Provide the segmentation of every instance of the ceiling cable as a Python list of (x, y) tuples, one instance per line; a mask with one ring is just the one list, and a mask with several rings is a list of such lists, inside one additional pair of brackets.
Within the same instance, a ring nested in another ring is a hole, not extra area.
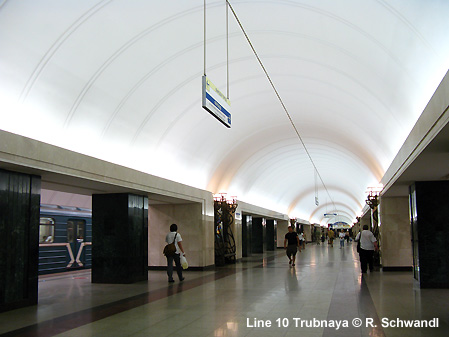
[(204, 76), (206, 76), (206, 0), (204, 0), (204, 11), (203, 9), (204, 15), (203, 13), (204, 17), (203, 23), (204, 25), (203, 29), (204, 37), (203, 47), (204, 59)]
[(333, 205), (336, 211), (336, 206), (315, 164), (301, 136), (297, 128), (294, 123), (292, 118), (287, 109), (282, 99), (266, 69), (256, 51), (248, 36), (229, 1), (230, 0), (226, 0), (226, 2), (233, 14), (245, 37), (264, 72), (278, 99), (280, 102), (293, 128), (305, 150), (307, 155), (315, 170), (317, 174)]
[(226, 6), (226, 54), (227, 72), (227, 97), (229, 100), (229, 32), (228, 21), (229, 23), (228, 17), (229, 13), (228, 15), (229, 9), (228, 11), (229, 6)]

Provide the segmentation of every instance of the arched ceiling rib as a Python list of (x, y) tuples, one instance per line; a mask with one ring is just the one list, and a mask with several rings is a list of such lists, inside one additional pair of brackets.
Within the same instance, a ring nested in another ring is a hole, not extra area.
[[(313, 200), (315, 193), (315, 186), (310, 186), (309, 188), (304, 190), (293, 199), (288, 209), (288, 213), (294, 213), (295, 208), (300, 204), (304, 201), (309, 200)], [(328, 189), (333, 192), (339, 191), (337, 193), (345, 194), (348, 200), (352, 201), (351, 205), (355, 205), (353, 209), (362, 209), (364, 205), (361, 201), (359, 196), (356, 195), (349, 190), (348, 189), (344, 189), (338, 186), (328, 186)], [(321, 200), (319, 206), (324, 206), (330, 211), (335, 211), (334, 206), (331, 201), (327, 202), (322, 201), (328, 200), (326, 192), (323, 188), (319, 188), (318, 191), (319, 200)]]
[[(449, 2), (409, 0), (326, 1), (296, 0), (231, 0), (232, 4), (287, 107), (331, 195), (331, 201), (323, 185), (318, 187), (320, 206), (314, 204), (315, 181), (313, 168), (278, 101), (234, 19), (230, 20), (229, 48), (230, 94), (233, 117), (232, 129), (226, 129), (201, 108), (201, 76), (203, 72), (203, 7), (196, 1), (177, 0), (156, 2), (143, 0), (82, 2), (73, 0), (54, 2), (25, 0), (2, 2), (0, 13), (0, 128), (9, 131), (197, 187), (236, 194), (240, 200), (323, 223), (322, 213), (334, 203), (343, 217), (350, 218), (363, 206), (367, 187), (378, 183), (449, 67)], [(222, 91), (226, 92), (225, 1), (208, 1), (207, 24), (207, 75)]]
[[(325, 203), (325, 204), (320, 205), (311, 213), (309, 222), (310, 221), (315, 223), (314, 219), (316, 218), (320, 219), (316, 222), (321, 223), (326, 219), (324, 216), (325, 213), (333, 213), (332, 209), (333, 205), (329, 203)], [(346, 215), (351, 215), (354, 214), (355, 210), (354, 209), (350, 209), (346, 204), (338, 202), (336, 202), (336, 206), (341, 209), (340, 210), (338, 214), (338, 215), (342, 214)], [(349, 220), (350, 219), (352, 217), (348, 216)], [(318, 217), (318, 213), (320, 213), (319, 215)]]

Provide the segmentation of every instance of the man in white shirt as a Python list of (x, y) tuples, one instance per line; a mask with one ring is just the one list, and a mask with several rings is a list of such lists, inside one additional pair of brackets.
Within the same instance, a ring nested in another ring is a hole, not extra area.
[(355, 241), (360, 241), (360, 251), (359, 251), (361, 266), (362, 273), (367, 273), (367, 265), (369, 264), (370, 273), (374, 270), (373, 263), (373, 259), (374, 251), (378, 249), (377, 241), (372, 232), (368, 230), (368, 225), (363, 225), (363, 231), (357, 234)]
[(339, 234), (340, 244), (340, 249), (344, 248), (344, 247), (345, 234), (342, 229)]
[(168, 282), (174, 282), (173, 275), (173, 261), (175, 262), (176, 266), (177, 273), (180, 281), (184, 280), (182, 273), (182, 268), (180, 260), (180, 255), (181, 253), (185, 256), (184, 250), (181, 242), (182, 238), (181, 236), (177, 231), (178, 228), (176, 224), (172, 224), (170, 227), (170, 233), (167, 234), (165, 240), (167, 244), (175, 243), (176, 251), (174, 255), (170, 255), (166, 256), (167, 260), (167, 268)]
[(299, 242), (299, 252), (301, 252), (304, 247), (304, 234), (302, 231), (298, 234)]

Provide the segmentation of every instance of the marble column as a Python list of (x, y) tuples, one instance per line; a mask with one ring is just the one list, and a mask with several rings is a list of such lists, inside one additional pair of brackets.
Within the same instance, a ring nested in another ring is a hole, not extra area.
[(367, 225), (369, 230), (372, 230), (371, 217), (371, 211), (370, 209), (360, 220), (360, 226), (359, 231), (362, 231), (364, 226)]
[(384, 271), (396, 271), (412, 270), (413, 261), (412, 257), (412, 253), (409, 210), (409, 197), (380, 197), (380, 231), (382, 239), (382, 243), (380, 248), (381, 254), (381, 263)]
[(263, 253), (265, 240), (264, 241), (265, 232), (264, 223), (264, 219), (260, 217), (253, 217), (252, 220), (252, 253), (257, 254), (259, 253)]
[(244, 214), (242, 218), (242, 256), (244, 257), (248, 257), (252, 255), (252, 217), (253, 216)]
[(110, 283), (123, 284), (132, 283), (148, 279), (148, 197), (129, 194), (95, 194), (92, 198), (92, 230), (93, 234), (92, 259), (92, 283)]
[(40, 205), (41, 177), (0, 170), (0, 236), (2, 240), (0, 247), (0, 312), (37, 304), (38, 296), (39, 221)]
[(282, 248), (285, 246), (284, 245), (285, 234), (288, 232), (289, 220), (277, 220), (277, 234), (276, 232), (277, 240), (277, 248)]
[(242, 256), (242, 216), (240, 212), (236, 212), (235, 214), (235, 218), (233, 226), (233, 232), (235, 240), (236, 250), (236, 261), (241, 260)]
[(449, 181), (429, 181), (427, 182), (415, 182), (410, 188), (411, 212), (412, 230), (414, 265), (414, 276), (418, 279), (421, 288), (449, 288), (449, 255), (448, 232), (447, 228), (449, 209)]
[(276, 234), (275, 231), (275, 220), (273, 219), (267, 219), (266, 222), (266, 250), (269, 251), (274, 251), (275, 249)]
[(312, 240), (312, 225), (308, 224), (304, 224), (303, 227), (303, 231), (305, 238), (306, 242), (311, 242)]
[[(203, 206), (199, 203), (189, 203), (187, 204), (160, 204), (150, 205), (149, 212), (149, 263), (150, 269), (165, 270), (167, 266), (167, 262), (166, 258), (162, 253), (165, 244), (165, 238), (169, 230), (170, 225), (174, 223), (178, 225), (178, 231), (181, 235), (183, 240), (182, 244), (185, 251), (190, 270), (202, 270), (211, 268), (215, 265), (214, 242), (214, 219), (213, 212), (209, 215), (204, 213)], [(213, 209), (213, 199), (211, 199), (209, 207)]]

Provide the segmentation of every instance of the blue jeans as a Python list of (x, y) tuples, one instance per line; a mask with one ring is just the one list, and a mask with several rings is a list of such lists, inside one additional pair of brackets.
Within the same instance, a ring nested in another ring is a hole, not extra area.
[(340, 241), (340, 247), (344, 247), (344, 238), (343, 241), (341, 238)]
[(175, 254), (172, 256), (167, 256), (167, 273), (169, 280), (173, 280), (173, 260), (175, 263), (177, 272), (179, 280), (180, 280), (183, 278), (182, 273), (182, 268), (180, 260), (180, 254)]

